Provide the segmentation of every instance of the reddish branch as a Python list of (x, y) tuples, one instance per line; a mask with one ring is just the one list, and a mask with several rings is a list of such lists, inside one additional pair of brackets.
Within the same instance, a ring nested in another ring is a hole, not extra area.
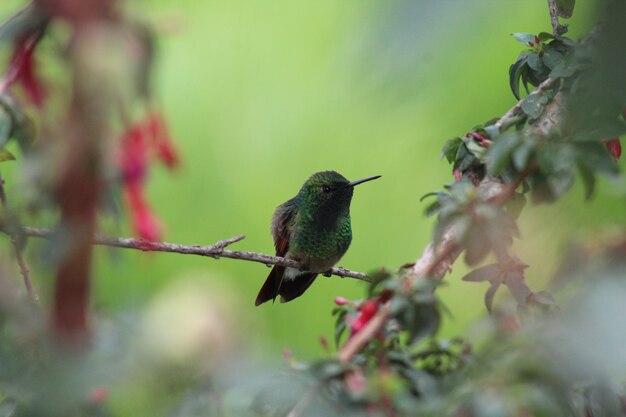
[(52, 17), (64, 20), (71, 26), (73, 40), (70, 44), (69, 57), (73, 88), (67, 124), (59, 134), (62, 139), (63, 151), (59, 166), (60, 172), (56, 185), (56, 197), (60, 210), (62, 227), (70, 233), (56, 272), (51, 322), (54, 333), (62, 341), (80, 345), (89, 334), (88, 315), (92, 259), (91, 239), (96, 229), (96, 210), (101, 189), (100, 169), (102, 144), (107, 134), (106, 122), (110, 108), (105, 98), (98, 95), (106, 86), (99, 85), (100, 90), (95, 90), (86, 80), (92, 79), (101, 68), (84, 56), (85, 52), (94, 46), (90, 43), (98, 33), (92, 29), (101, 27), (103, 22), (114, 20), (115, 13), (114, 0), (42, 0), (35, 2)]

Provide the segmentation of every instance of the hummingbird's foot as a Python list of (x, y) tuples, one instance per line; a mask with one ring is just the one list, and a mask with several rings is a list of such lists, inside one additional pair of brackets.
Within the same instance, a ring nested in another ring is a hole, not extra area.
[(330, 270), (327, 271), (322, 273), (323, 276), (327, 277), (331, 277), (332, 275), (332, 271)]

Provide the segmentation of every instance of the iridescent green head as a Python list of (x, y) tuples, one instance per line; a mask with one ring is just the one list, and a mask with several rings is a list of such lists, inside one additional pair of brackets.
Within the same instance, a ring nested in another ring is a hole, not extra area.
[(298, 194), (299, 198), (311, 207), (324, 207), (331, 208), (349, 207), (353, 193), (354, 186), (372, 180), (379, 178), (381, 176), (375, 176), (356, 181), (351, 182), (340, 174), (334, 171), (322, 171), (314, 174), (304, 183)]

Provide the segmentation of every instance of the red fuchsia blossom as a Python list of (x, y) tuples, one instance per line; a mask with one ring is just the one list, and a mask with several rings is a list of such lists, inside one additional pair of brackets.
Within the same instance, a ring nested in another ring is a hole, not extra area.
[(375, 299), (364, 301), (358, 308), (358, 313), (357, 317), (351, 320), (349, 324), (351, 329), (351, 333), (350, 338), (356, 334), (363, 329), (368, 322), (372, 319), (378, 310), (380, 304), (380, 300)]
[(133, 226), (136, 234), (140, 237), (149, 241), (156, 241), (160, 240), (162, 233), (162, 226), (157, 216), (152, 211), (146, 199), (142, 183), (130, 183), (125, 186), (127, 200), (131, 210)]
[(152, 112), (143, 120), (129, 127), (122, 136), (122, 149), (120, 155), (120, 162), (125, 194), (131, 212), (133, 227), (138, 236), (149, 241), (159, 241), (163, 230), (159, 219), (153, 212), (146, 198), (144, 188), (152, 152), (171, 169), (178, 165), (178, 157), (162, 117), (158, 112)]
[(621, 143), (619, 138), (613, 138), (615, 139), (611, 139), (604, 141), (605, 145), (607, 148), (609, 152), (614, 158), (619, 160), (621, 156), (622, 152)]
[(30, 103), (40, 108), (42, 107), (46, 96), (46, 89), (36, 73), (37, 66), (34, 57), (35, 48), (38, 42), (40, 36), (40, 32), (36, 32), (17, 40), (14, 47), (13, 54), (10, 61), (2, 89), (7, 89), (17, 82), (21, 85)]
[(157, 157), (169, 168), (172, 169), (179, 165), (179, 160), (166, 124), (160, 112), (156, 111), (152, 111), (148, 116), (146, 124), (150, 135), (153, 141), (153, 145), (155, 149)]
[(461, 181), (462, 177), (462, 176), (461, 172), (457, 169), (456, 169), (454, 170), (453, 171), (453, 175), (456, 181)]

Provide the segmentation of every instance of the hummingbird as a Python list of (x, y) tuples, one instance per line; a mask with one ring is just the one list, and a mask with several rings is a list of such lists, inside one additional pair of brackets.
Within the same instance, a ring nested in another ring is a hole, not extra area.
[(318, 274), (326, 272), (335, 265), (348, 249), (352, 239), (350, 212), (350, 206), (355, 186), (382, 177), (378, 175), (351, 182), (335, 171), (322, 171), (314, 174), (305, 182), (296, 196), (277, 207), (272, 218), (271, 229), (277, 256), (298, 261), (302, 269), (275, 265), (267, 278), (256, 299), (256, 306), (281, 296), (280, 303), (290, 301), (302, 295), (313, 282)]

